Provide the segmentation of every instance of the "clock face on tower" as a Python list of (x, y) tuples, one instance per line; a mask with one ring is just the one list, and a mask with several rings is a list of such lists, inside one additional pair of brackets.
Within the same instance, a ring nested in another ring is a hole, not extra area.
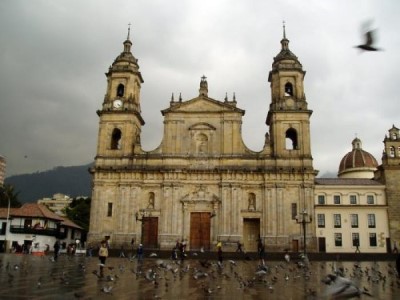
[(116, 108), (121, 108), (123, 103), (122, 102), (120, 99), (116, 99), (118, 100), (114, 100), (113, 103), (113, 107)]

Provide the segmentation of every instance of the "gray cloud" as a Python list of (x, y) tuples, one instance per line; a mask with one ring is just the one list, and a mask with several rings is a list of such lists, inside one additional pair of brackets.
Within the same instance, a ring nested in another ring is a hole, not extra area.
[[(397, 96), (400, 38), (397, 32), (400, 21), (397, 16), (400, 4), (396, 1), (317, 1), (271, 1), (259, 0), (207, 1), (89, 1), (37, 1), (9, 0), (0, 2), (0, 133), (1, 139), (0, 154), (7, 158), (7, 176), (47, 169), (61, 165), (76, 165), (92, 161), (96, 150), (98, 118), (95, 112), (101, 107), (106, 87), (105, 71), (122, 49), (122, 43), (126, 37), (128, 22), (132, 23), (133, 54), (139, 59), (140, 68), (145, 81), (142, 87), (142, 112), (147, 125), (143, 128), (142, 145), (148, 151), (160, 145), (163, 132), (161, 110), (168, 107), (172, 92), (177, 97), (181, 91), (184, 100), (197, 96), (200, 76), (207, 75), (209, 84), (209, 96), (222, 100), (227, 92), (230, 98), (235, 91), (239, 107), (246, 110), (242, 132), (245, 143), (253, 150), (260, 150), (264, 142), (264, 134), (268, 129), (265, 120), (270, 100), (270, 88), (267, 80), (273, 57), (279, 52), (282, 35), (282, 20), (286, 21), (286, 28), (291, 50), (298, 56), (306, 71), (305, 88), (309, 108), (314, 111), (311, 120), (314, 167), (322, 172), (336, 171), (342, 156), (351, 150), (351, 141), (357, 135), (363, 142), (363, 148), (380, 160), (383, 148), (382, 139), (393, 123), (400, 127), (398, 114), (400, 106)], [(360, 25), (369, 18), (378, 29), (378, 43), (385, 51), (374, 53), (361, 53), (352, 47), (362, 42)]]

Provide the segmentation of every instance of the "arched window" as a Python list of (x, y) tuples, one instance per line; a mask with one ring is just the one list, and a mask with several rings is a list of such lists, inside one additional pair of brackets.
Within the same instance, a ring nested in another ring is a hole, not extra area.
[(395, 147), (391, 146), (390, 149), (389, 156), (391, 157), (395, 157)]
[(115, 127), (112, 133), (111, 142), (111, 148), (112, 150), (116, 150), (121, 149), (121, 142), (122, 134), (120, 129), (116, 128)]
[(123, 84), (119, 84), (117, 88), (117, 96), (119, 97), (123, 97), (124, 95), (124, 86)]
[(397, 135), (394, 131), (391, 136), (392, 136), (392, 140), (397, 140)]
[(291, 128), (289, 128), (286, 132), (286, 149), (289, 150), (293, 150), (298, 149), (298, 141), (297, 132), (295, 129)]
[(293, 96), (293, 85), (289, 82), (288, 81), (285, 85), (285, 96)]

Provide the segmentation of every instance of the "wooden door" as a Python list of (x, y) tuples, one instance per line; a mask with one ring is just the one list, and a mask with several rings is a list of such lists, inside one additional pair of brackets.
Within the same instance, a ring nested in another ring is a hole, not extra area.
[(319, 252), (325, 253), (326, 251), (326, 241), (324, 237), (320, 237), (319, 236), (318, 241)]
[(190, 218), (190, 249), (195, 250), (199, 249), (203, 247), (206, 251), (210, 249), (210, 212), (192, 212)]
[(156, 217), (143, 217), (142, 222), (142, 243), (145, 248), (158, 248), (158, 218)]
[(257, 250), (257, 241), (260, 235), (260, 220), (258, 219), (244, 219), (243, 226), (243, 242), (245, 251), (250, 252), (258, 251)]
[(299, 240), (295, 239), (293, 240), (292, 241), (292, 252), (297, 253), (299, 250)]

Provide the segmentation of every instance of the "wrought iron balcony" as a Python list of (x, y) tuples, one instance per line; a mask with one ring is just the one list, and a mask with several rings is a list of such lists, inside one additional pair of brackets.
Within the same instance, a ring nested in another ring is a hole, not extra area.
[(20, 226), (15, 225), (11, 225), (10, 227), (10, 231), (11, 233), (22, 234), (42, 235), (51, 236), (57, 236), (59, 233), (57, 228), (45, 228), (47, 229), (41, 228), (36, 228)]

